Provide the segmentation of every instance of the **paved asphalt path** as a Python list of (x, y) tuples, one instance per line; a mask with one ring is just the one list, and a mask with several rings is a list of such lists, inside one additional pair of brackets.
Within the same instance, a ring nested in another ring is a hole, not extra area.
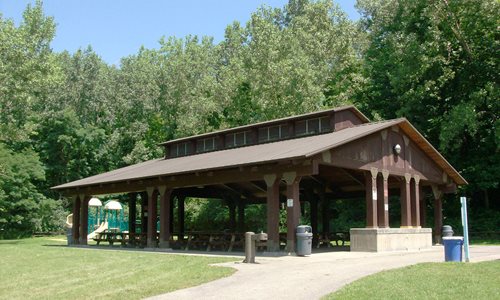
[[(290, 299), (317, 299), (338, 289), (347, 284), (365, 276), (385, 270), (397, 268), (423, 262), (439, 262), (444, 261), (443, 246), (435, 246), (431, 249), (422, 251), (408, 252), (364, 253), (358, 252), (331, 252), (317, 253), (307, 257), (286, 256), (278, 257), (257, 257), (258, 264), (245, 264), (240, 262), (224, 263), (218, 265), (236, 268), (237, 272), (231, 276), (193, 287), (156, 296), (149, 299)], [(472, 246), (470, 249), (472, 262), (500, 259), (500, 246)]]

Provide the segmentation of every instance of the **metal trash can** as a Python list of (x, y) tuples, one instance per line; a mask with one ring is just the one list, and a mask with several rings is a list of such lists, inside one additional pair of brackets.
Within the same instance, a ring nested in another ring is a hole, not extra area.
[(313, 236), (312, 231), (312, 227), (307, 225), (299, 225), (296, 229), (296, 253), (299, 257), (300, 256), (310, 255), (312, 250), (312, 240)]
[(462, 253), (463, 237), (456, 236), (454, 237), (443, 237), (443, 241), (445, 256), (445, 261), (448, 262), (461, 262), (462, 260)]
[(442, 237), (449, 237), (453, 236), (453, 232), (454, 233), (451, 226), (449, 225), (445, 225), (443, 226), (442, 227)]

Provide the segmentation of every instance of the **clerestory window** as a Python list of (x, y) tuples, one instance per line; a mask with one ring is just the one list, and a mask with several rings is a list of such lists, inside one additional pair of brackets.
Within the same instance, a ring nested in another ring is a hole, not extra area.
[(330, 127), (330, 122), (329, 117), (320, 117), (322, 118), (306, 119), (308, 120), (297, 121), (295, 131), (297, 136), (315, 134), (327, 132), (331, 130)]
[(280, 124), (282, 125), (271, 126), (262, 128), (260, 128), (258, 133), (259, 135), (259, 143), (264, 142), (273, 141), (286, 138), (289, 136), (289, 129), (288, 125), (284, 124)]
[(227, 149), (228, 148), (237, 147), (246, 145), (250, 144), (251, 138), (250, 140), (251, 132), (252, 131), (242, 131), (244, 132), (240, 132), (227, 134), (225, 140)]
[(188, 143), (186, 142), (182, 143), (181, 143), (173, 145), (172, 148), (171, 152), (171, 156), (175, 157), (184, 156), (188, 154)]
[(207, 138), (198, 140), (197, 143), (196, 152), (198, 153), (211, 151), (216, 150), (216, 137), (210, 137), (212, 138)]

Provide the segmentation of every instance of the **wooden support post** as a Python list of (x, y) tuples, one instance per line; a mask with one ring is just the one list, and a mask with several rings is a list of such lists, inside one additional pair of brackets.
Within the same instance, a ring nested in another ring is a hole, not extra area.
[(412, 179), (411, 182), (410, 186), (411, 194), (411, 212), (412, 226), (415, 228), (421, 228), (420, 221), (420, 188), (419, 183), (420, 179), (418, 175), (414, 175), (413, 181)]
[(236, 207), (234, 199), (230, 198), (227, 199), (228, 204), (229, 216), (229, 227), (232, 233), (236, 231)]
[(377, 207), (378, 227), (383, 228), (390, 228), (389, 221), (389, 204), (388, 200), (389, 196), (388, 183), (389, 172), (386, 170), (382, 170), (381, 175), (377, 176), (377, 193), (378, 198), (377, 202), (378, 206)]
[(242, 198), (238, 199), (238, 225), (238, 231), (241, 233), (245, 232), (245, 203)]
[(148, 198), (148, 218), (147, 243), (147, 247), (150, 248), (156, 247), (157, 221), (157, 203), (158, 191), (153, 187), (147, 188)]
[(313, 245), (317, 245), (318, 241), (318, 199), (314, 193), (314, 189), (309, 189), (311, 190), (306, 190), (306, 195), (309, 199), (309, 201), (311, 209), (311, 224), (313, 236)]
[(73, 214), (72, 235), (73, 244), (79, 244), (80, 228), (80, 215), (81, 201), (79, 196), (75, 195), (74, 197), (73, 195)]
[(81, 204), (80, 223), (80, 229), (79, 244), (82, 245), (87, 245), (88, 227), (88, 203), (90, 198), (84, 194), (80, 195)]
[(170, 215), (171, 199), (172, 189), (170, 189), (165, 186), (161, 186), (158, 188), (160, 197), (160, 224), (159, 247), (162, 248), (170, 248), (170, 239), (171, 235), (170, 224)]
[[(171, 235), (173, 234), (174, 230), (174, 212), (175, 204), (174, 197), (171, 195), (170, 205), (168, 213), (169, 215), (169, 230)], [(176, 196), (177, 200), (179, 196)]]
[(401, 211), (401, 228), (410, 228), (411, 226), (411, 209), (410, 198), (411, 200), (410, 191), (410, 185), (411, 175), (407, 173), (406, 173), (401, 184), (401, 189), (400, 187), (401, 195), (400, 193)]
[(326, 194), (325, 187), (318, 189), (318, 197), (320, 201), (322, 210), (322, 231), (323, 235), (328, 236), (330, 232), (330, 225), (329, 227), (330, 221), (330, 204), (325, 194)]
[(442, 200), (443, 194), (441, 190), (439, 190), (437, 186), (433, 185), (432, 187), (434, 198), (434, 240), (435, 244), (441, 244), (442, 234), (443, 221), (442, 204)]
[(279, 251), (280, 242), (279, 239), (279, 189), (280, 178), (275, 174), (264, 175), (264, 180), (267, 186), (267, 235), (268, 233), (267, 250), (269, 252), (275, 252)]
[(426, 220), (427, 212), (427, 201), (425, 195), (425, 194), (423, 191), (423, 189), (421, 189), (420, 198), (420, 222), (422, 227), (426, 228), (427, 224)]
[(148, 209), (147, 205), (148, 201), (148, 196), (147, 192), (142, 192), (141, 195), (141, 234), (146, 234), (148, 230), (148, 216), (147, 218), (148, 213)]
[(300, 201), (299, 188), (301, 177), (296, 176), (296, 172), (287, 172), (283, 174), (283, 178), (287, 185), (287, 242), (286, 251), (290, 253), (295, 252), (296, 238), (296, 228), (299, 224), (300, 220)]
[(135, 234), (136, 232), (136, 209), (137, 193), (128, 193), (129, 201), (128, 205), (129, 209), (129, 233), (131, 233)]
[(377, 195), (378, 197), (377, 188), (377, 179), (378, 169), (372, 168), (370, 172), (365, 173), (365, 185), (366, 207), (366, 228), (377, 228), (378, 223), (377, 210)]
[(179, 238), (180, 240), (184, 240), (185, 228), (185, 196), (179, 196), (177, 197), (178, 207), (178, 213), (179, 233)]

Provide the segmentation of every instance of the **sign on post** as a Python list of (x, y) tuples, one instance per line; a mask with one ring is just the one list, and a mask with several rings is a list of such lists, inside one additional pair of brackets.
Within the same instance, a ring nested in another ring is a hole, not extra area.
[(461, 212), (463, 229), (464, 241), (464, 242), (465, 262), (469, 262), (470, 258), (469, 253), (469, 247), (468, 228), (467, 207), (467, 202), (466, 197), (460, 197), (461, 203)]

